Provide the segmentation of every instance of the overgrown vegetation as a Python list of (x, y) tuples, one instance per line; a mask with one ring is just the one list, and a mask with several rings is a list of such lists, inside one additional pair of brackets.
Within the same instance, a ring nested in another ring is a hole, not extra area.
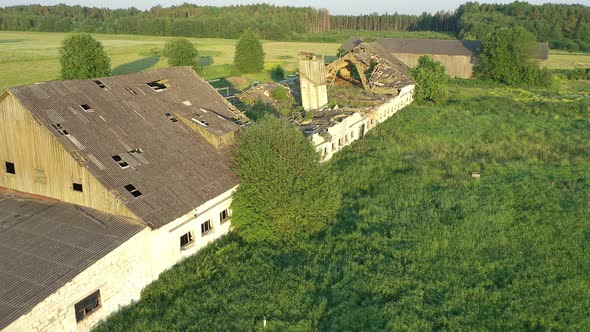
[[(243, 240), (240, 229), (171, 269), (143, 291), (141, 301), (123, 310), (98, 327), (97, 331), (187, 331), (206, 327), (211, 330), (262, 330), (266, 318), (268, 330), (329, 330), (333, 331), (414, 330), (519, 330), (558, 330), (585, 331), (590, 329), (587, 302), (590, 297), (590, 153), (590, 99), (588, 82), (577, 81), (578, 88), (561, 90), (513, 88), (490, 82), (459, 80), (450, 82), (449, 102), (439, 106), (412, 104), (334, 157), (327, 165), (333, 174), (344, 182), (342, 208), (327, 230), (308, 240), (277, 247)], [(471, 171), (482, 172), (479, 181), (468, 176)]]
[(267, 242), (273, 244), (282, 244), (289, 242), (303, 241), (323, 230), (333, 221), (340, 204), (339, 186), (333, 173), (329, 172), (324, 165), (320, 165), (320, 159), (310, 141), (305, 138), (301, 132), (288, 121), (274, 117), (266, 117), (247, 129), (239, 136), (234, 149), (234, 167), (240, 181), (240, 185), (233, 198), (232, 207), (233, 212), (232, 223), (243, 239), (249, 242)]
[(244, 73), (254, 73), (262, 71), (264, 67), (264, 53), (261, 41), (252, 29), (247, 29), (240, 37), (236, 45), (234, 59), (234, 64), (238, 70)]
[(423, 56), (418, 59), (418, 65), (411, 70), (411, 74), (416, 83), (415, 95), (415, 99), (419, 101), (427, 101), (437, 103), (444, 103), (448, 98), (447, 77), (445, 71), (445, 67), (439, 62), (434, 60), (428, 56)]
[(514, 28), (499, 28), (483, 40), (482, 45), (482, 52), (479, 58), (479, 62), (474, 71), (474, 75), (479, 78), (492, 80), (498, 82), (511, 85), (538, 85), (547, 86), (551, 84), (551, 75), (548, 69), (541, 68), (539, 64), (532, 59), (537, 47), (533, 35), (525, 29), (520, 27)]
[(61, 79), (65, 80), (94, 78), (110, 76), (111, 72), (110, 59), (104, 50), (102, 43), (93, 38), (90, 34), (76, 34), (66, 38), (59, 49), (61, 72)]
[(185, 38), (175, 38), (166, 42), (166, 43), (162, 52), (163, 57), (167, 58), (168, 65), (172, 67), (177, 66), (191, 66), (194, 70), (199, 71), (198, 60), (198, 56), (199, 54), (192, 42)]

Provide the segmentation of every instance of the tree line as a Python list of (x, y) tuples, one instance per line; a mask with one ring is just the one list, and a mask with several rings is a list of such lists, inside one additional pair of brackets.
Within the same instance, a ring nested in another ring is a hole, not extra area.
[(0, 29), (22, 31), (114, 33), (123, 34), (198, 37), (236, 38), (247, 28), (252, 28), (261, 38), (275, 40), (300, 40), (307, 34), (344, 31), (433, 31), (445, 33), (460, 39), (481, 39), (499, 27), (522, 27), (533, 33), (538, 41), (550, 42), (552, 48), (576, 51), (590, 51), (590, 7), (581, 5), (552, 4), (532, 5), (525, 2), (516, 2), (509, 4), (480, 4), (476, 2), (467, 2), (453, 12), (440, 11), (418, 15), (393, 14), (347, 15), (331, 15), (328, 10), (305, 7), (275, 6), (266, 4), (219, 7), (188, 4), (168, 7), (157, 6), (145, 11), (134, 8), (114, 9), (61, 5), (50, 6), (30, 5), (0, 8)]

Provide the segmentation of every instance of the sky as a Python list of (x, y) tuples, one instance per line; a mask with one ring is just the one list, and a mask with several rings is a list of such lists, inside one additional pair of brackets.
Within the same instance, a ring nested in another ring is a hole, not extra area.
[[(36, 4), (51, 5), (61, 3), (72, 5), (78, 4), (83, 6), (96, 7), (123, 8), (131, 6), (142, 9), (146, 9), (158, 5), (166, 7), (187, 2), (199, 5), (217, 5), (215, 6), (259, 3), (269, 3), (279, 5), (302, 6), (309, 6), (319, 8), (327, 8), (332, 15), (352, 15), (376, 13), (387, 13), (419, 14), (423, 12), (435, 12), (439, 10), (453, 10), (468, 0), (363, 0), (253, 0), (182, 0), (137, 0), (133, 1), (107, 0), (0, 0), (0, 6), (8, 6), (30, 4)], [(537, 0), (528, 0), (532, 4), (540, 4), (550, 2), (555, 3), (572, 4), (576, 3), (590, 5), (590, 0), (565, 0), (559, 1)], [(509, 3), (513, 0), (493, 0), (489, 1), (482, 0), (478, 2)]]

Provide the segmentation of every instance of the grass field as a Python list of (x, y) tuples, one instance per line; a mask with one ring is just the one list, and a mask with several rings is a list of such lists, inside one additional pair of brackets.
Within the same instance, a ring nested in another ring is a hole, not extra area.
[[(141, 301), (121, 311), (99, 327), (98, 331), (337, 331), (590, 331), (588, 303), (590, 294), (590, 85), (587, 81), (565, 82), (547, 89), (524, 89), (460, 79), (452, 83), (449, 103), (439, 106), (412, 104), (337, 155), (326, 166), (343, 181), (343, 207), (334, 224), (312, 241), (276, 247), (242, 241), (238, 230), (171, 269), (143, 291)], [(481, 171), (481, 179), (475, 180), (468, 175), (472, 171)]]
[[(59, 78), (58, 47), (66, 35), (61, 33), (14, 32), (0, 31), (0, 90), (10, 86), (26, 84)], [(166, 62), (159, 58), (159, 52), (170, 37), (162, 37), (127, 35), (107, 35), (95, 34), (96, 38), (103, 42), (112, 62), (113, 74), (122, 74), (167, 66)], [(232, 64), (235, 40), (221, 39), (192, 39), (200, 53), (200, 62), (203, 67), (203, 76), (207, 79), (239, 75)], [(291, 42), (273, 42), (267, 41), (263, 43), (266, 56), (266, 69), (269, 70), (278, 64), (290, 71), (296, 70), (296, 59), (298, 51), (305, 50), (333, 56), (340, 44), (334, 43)], [(576, 54), (552, 52), (548, 64), (550, 68), (563, 69), (583, 66), (590, 67), (590, 54)], [(262, 73), (244, 76), (249, 81), (267, 81), (271, 79), (266, 71)]]
[[(60, 33), (13, 32), (0, 31), (0, 90), (10, 86), (34, 83), (40, 81), (56, 79), (59, 77), (58, 47), (67, 34)], [(103, 43), (112, 61), (113, 74), (122, 74), (167, 66), (166, 61), (159, 58), (159, 52), (169, 37), (154, 37), (127, 35), (106, 35), (96, 34), (95, 37)], [(236, 75), (233, 65), (234, 44), (237, 40), (219, 39), (192, 39), (200, 53), (200, 61), (204, 68), (203, 75), (206, 79)], [(268, 42), (264, 41), (264, 48), (266, 55), (266, 68), (270, 69), (279, 63), (286, 69), (292, 71), (296, 69), (296, 58), (299, 51), (303, 50), (332, 55), (336, 53), (339, 44), (303, 42)], [(250, 75), (251, 80), (270, 80), (270, 76), (266, 73)]]

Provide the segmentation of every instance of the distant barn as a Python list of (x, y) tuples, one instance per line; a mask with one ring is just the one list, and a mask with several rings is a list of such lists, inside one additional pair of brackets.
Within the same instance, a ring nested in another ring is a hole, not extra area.
[[(451, 40), (417, 39), (381, 38), (374, 42), (393, 54), (396, 57), (409, 67), (414, 68), (417, 64), (419, 58), (424, 55), (429, 55), (435, 60), (440, 62), (445, 66), (447, 75), (454, 77), (465, 78), (471, 78), (473, 74), (473, 69), (476, 64), (481, 51), (481, 42), (476, 40)], [(547, 43), (539, 43), (535, 58), (542, 62), (547, 61), (549, 48)], [(363, 42), (361, 38), (353, 37), (346, 41), (340, 48), (347, 51), (351, 49), (355, 46)]]

